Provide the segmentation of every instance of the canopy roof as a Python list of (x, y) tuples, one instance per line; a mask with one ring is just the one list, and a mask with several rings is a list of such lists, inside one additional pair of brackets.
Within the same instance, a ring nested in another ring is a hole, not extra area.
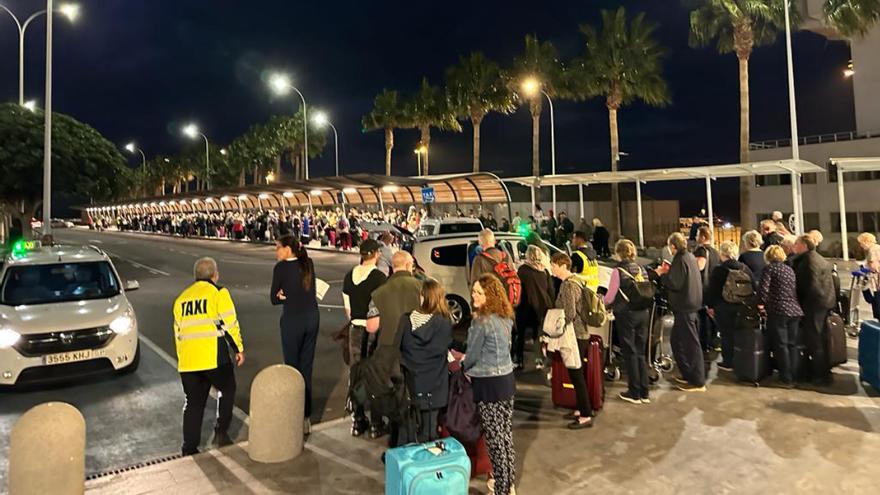
[[(827, 171), (822, 167), (803, 160), (776, 160), (756, 162), (720, 165), (712, 165), (692, 167), (675, 167), (656, 169), (633, 170), (613, 172), (599, 172), (541, 176), (537, 178), (541, 186), (554, 185), (601, 184), (623, 183), (632, 182), (691, 180), (695, 179), (737, 177), (757, 175), (773, 175), (794, 173), (823, 173)], [(535, 176), (529, 176), (508, 179), (504, 180), (530, 187), (535, 181)]]
[(850, 158), (832, 158), (828, 161), (837, 167), (842, 172), (857, 172), (880, 171), (880, 157), (854, 157)]

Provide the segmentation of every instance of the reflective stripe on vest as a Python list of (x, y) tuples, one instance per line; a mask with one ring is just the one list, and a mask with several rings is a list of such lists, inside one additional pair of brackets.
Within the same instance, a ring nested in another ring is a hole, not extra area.
[(220, 330), (212, 332), (202, 332), (182, 334), (178, 333), (177, 340), (182, 341), (198, 339), (202, 339), (223, 337), (225, 335), (225, 331)]

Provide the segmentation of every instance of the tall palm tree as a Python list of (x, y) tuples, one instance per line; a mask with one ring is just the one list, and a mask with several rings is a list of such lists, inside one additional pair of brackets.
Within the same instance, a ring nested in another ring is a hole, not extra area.
[[(557, 50), (550, 41), (540, 42), (536, 35), (526, 35), (523, 54), (514, 61), (514, 72), (516, 79), (512, 81), (515, 90), (519, 90), (519, 85), (527, 78), (534, 78), (538, 80), (542, 88), (551, 98), (567, 96), (564, 80), (563, 66), (559, 60)], [(532, 174), (536, 177), (540, 175), (540, 150), (539, 146), (540, 118), (543, 105), (543, 95), (539, 94), (534, 97), (528, 99), (529, 107), (532, 119)]]
[(398, 92), (386, 89), (375, 98), (372, 111), (363, 117), (362, 124), (366, 131), (382, 129), (385, 135), (385, 169), (386, 175), (391, 176), (392, 151), (394, 144), (394, 129), (409, 126), (404, 106), (399, 99)]
[[(601, 31), (587, 24), (580, 27), (586, 41), (584, 57), (577, 61), (573, 83), (580, 97), (604, 97), (609, 117), (611, 169), (614, 173), (618, 170), (619, 154), (618, 111), (623, 106), (638, 100), (653, 106), (663, 106), (670, 102), (669, 90), (662, 74), (661, 62), (665, 52), (654, 38), (655, 24), (646, 21), (643, 12), (628, 20), (625, 8), (621, 7), (614, 11), (603, 10)], [(621, 234), (618, 191), (618, 184), (612, 184), (612, 217), (611, 226), (613, 233)]]
[(827, 21), (839, 32), (844, 36), (853, 37), (866, 35), (873, 26), (880, 22), (880, 0), (826, 0), (823, 6), (824, 13)]
[(480, 172), (480, 129), (482, 120), (491, 111), (508, 114), (515, 110), (514, 97), (507, 84), (505, 76), (499, 64), (488, 59), (481, 52), (474, 52), (468, 56), (460, 58), (458, 65), (449, 68), (446, 73), (447, 89), (452, 107), (459, 117), (470, 119), (473, 129), (473, 172)]
[(410, 121), (410, 127), (420, 130), (420, 140), (419, 145), (426, 150), (423, 160), (423, 175), (429, 175), (430, 169), (429, 163), (430, 149), (430, 129), (434, 127), (440, 130), (449, 130), (461, 133), (461, 126), (455, 117), (455, 113), (443, 91), (438, 87), (430, 85), (427, 78), (423, 78), (419, 90), (406, 105), (406, 113)]
[[(696, 47), (705, 46), (715, 40), (719, 53), (736, 53), (739, 65), (740, 112), (740, 160), (743, 164), (749, 161), (750, 122), (749, 85), (749, 58), (754, 48), (774, 43), (780, 31), (785, 29), (785, 0), (688, 0), (694, 9), (690, 12), (690, 44)], [(743, 229), (750, 227), (753, 220), (749, 210), (751, 177), (742, 177), (740, 181), (740, 218)]]

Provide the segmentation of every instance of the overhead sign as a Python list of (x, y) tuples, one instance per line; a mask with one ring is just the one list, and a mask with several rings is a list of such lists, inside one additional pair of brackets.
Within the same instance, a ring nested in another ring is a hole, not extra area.
[(423, 202), (425, 204), (430, 204), (435, 202), (435, 191), (433, 187), (425, 187), (421, 189)]

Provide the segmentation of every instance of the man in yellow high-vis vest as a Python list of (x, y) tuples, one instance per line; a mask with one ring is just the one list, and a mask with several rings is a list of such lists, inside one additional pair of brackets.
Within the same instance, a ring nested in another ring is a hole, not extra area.
[(599, 285), (599, 267), (596, 253), (592, 246), (587, 239), (584, 232), (578, 231), (574, 233), (571, 244), (572, 273), (576, 275), (578, 279), (588, 287), (595, 293)]
[(212, 386), (219, 391), (219, 400), (214, 444), (219, 446), (231, 444), (228, 429), (231, 423), (236, 386), (233, 363), (237, 366), (243, 365), (245, 358), (241, 333), (234, 305), (228, 290), (217, 285), (219, 274), (216, 262), (213, 258), (200, 258), (194, 265), (195, 282), (182, 292), (175, 301), (173, 309), (174, 321), (174, 334), (180, 375), (186, 397), (183, 420), (183, 455), (197, 454), (201, 436), (201, 423), (207, 399)]

